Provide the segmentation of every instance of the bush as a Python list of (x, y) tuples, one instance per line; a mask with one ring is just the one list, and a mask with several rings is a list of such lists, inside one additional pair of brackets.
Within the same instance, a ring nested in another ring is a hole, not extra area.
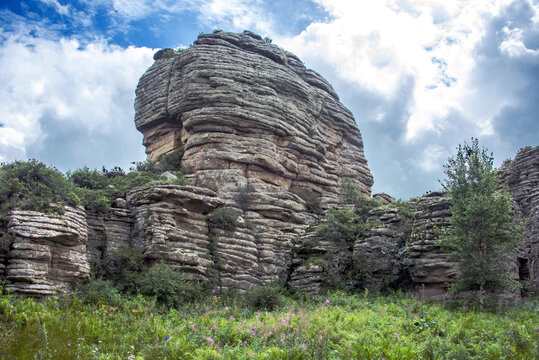
[(319, 195), (313, 192), (309, 192), (291, 191), (305, 201), (305, 205), (308, 212), (315, 214), (319, 214), (323, 213), (323, 211), (321, 207), (321, 200)]
[(103, 279), (92, 279), (85, 285), (81, 286), (77, 289), (76, 294), (86, 303), (90, 304), (101, 305), (118, 306), (122, 300), (122, 296), (119, 291), (115, 288), (111, 282)]
[(283, 304), (282, 300), (283, 292), (283, 287), (278, 283), (274, 283), (268, 285), (256, 287), (250, 287), (245, 296), (246, 304), (255, 310), (263, 310), (272, 311)]
[(141, 273), (145, 270), (143, 253), (139, 249), (123, 246), (111, 252), (103, 262), (102, 265), (98, 263), (94, 263), (93, 273), (97, 276), (104, 279), (111, 280), (116, 288), (124, 293), (135, 294), (138, 292), (139, 280)]
[(79, 204), (79, 199), (75, 193), (73, 184), (66, 179), (63, 174), (56, 169), (50, 168), (44, 164), (36, 160), (31, 160), (27, 161), (17, 161), (10, 163), (0, 165), (0, 214), (4, 214), (8, 211), (14, 209), (41, 211), (48, 212), (63, 213), (63, 205), (69, 205), (74, 206)]
[(146, 296), (154, 297), (158, 304), (164, 305), (170, 308), (179, 306), (200, 299), (204, 294), (204, 290), (202, 286), (196, 285), (186, 279), (180, 272), (176, 271), (164, 263), (160, 263), (140, 275), (139, 282), (139, 293)]
[[(150, 162), (139, 163), (136, 168), (140, 171), (132, 171), (126, 175), (120, 168), (114, 168), (111, 172), (104, 168), (100, 171), (96, 170), (91, 170), (85, 167), (68, 174), (68, 178), (76, 185), (74, 190), (84, 207), (89, 210), (102, 213), (108, 211), (116, 198), (124, 198), (129, 191), (137, 187), (153, 184), (172, 184), (185, 185), (186, 181), (181, 172), (177, 172), (177, 180), (168, 180), (163, 178), (156, 163)], [(175, 166), (174, 157), (171, 157), (166, 160), (167, 167)], [(177, 152), (172, 155), (178, 156)]]
[(365, 224), (361, 220), (359, 216), (352, 210), (347, 208), (342, 209), (331, 209), (326, 212), (324, 219), (316, 228), (315, 233), (317, 238), (321, 240), (325, 240), (333, 242), (341, 242), (350, 243), (355, 241), (360, 233), (364, 228)]
[(235, 197), (235, 200), (243, 211), (247, 211), (249, 206), (251, 202), (250, 196), (250, 192), (252, 191), (251, 187), (248, 185), (239, 188), (237, 193)]
[(366, 197), (363, 193), (359, 184), (354, 180), (350, 178), (345, 178), (341, 183), (341, 197), (343, 205), (353, 207), (355, 212), (364, 223), (368, 217), (369, 211), (376, 207), (381, 206), (381, 203), (374, 199)]
[(237, 226), (237, 222), (239, 215), (233, 208), (222, 207), (215, 210), (211, 213), (208, 218), (209, 224), (211, 228), (218, 228), (224, 230), (233, 231)]

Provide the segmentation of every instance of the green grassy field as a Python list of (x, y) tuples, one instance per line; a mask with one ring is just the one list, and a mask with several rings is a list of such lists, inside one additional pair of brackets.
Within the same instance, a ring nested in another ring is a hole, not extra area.
[(450, 310), (438, 304), (423, 303), (406, 294), (395, 294), (387, 296), (334, 292), (322, 297), (284, 297), (282, 305), (272, 311), (258, 311), (246, 306), (240, 297), (215, 297), (177, 309), (165, 309), (155, 305), (153, 300), (141, 297), (119, 297), (105, 302), (78, 296), (42, 302), (19, 299), (10, 295), (0, 296), (0, 358), (5, 359), (387, 359), (539, 359), (539, 302), (528, 301), (499, 313), (479, 312), (462, 305)]

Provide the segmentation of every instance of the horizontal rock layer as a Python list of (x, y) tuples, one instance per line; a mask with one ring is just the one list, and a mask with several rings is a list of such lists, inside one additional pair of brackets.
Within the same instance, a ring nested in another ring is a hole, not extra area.
[(417, 204), (417, 209), (414, 215), (414, 221), (411, 235), (407, 241), (407, 251), (404, 262), (407, 266), (413, 283), (417, 290), (421, 290), (425, 296), (433, 296), (440, 295), (446, 292), (449, 284), (453, 281), (456, 274), (456, 264), (447, 260), (447, 252), (441, 249), (437, 243), (437, 239), (442, 228), (450, 225), (449, 220), (450, 214), (449, 210), (450, 202), (441, 192), (432, 192), (421, 197)]
[(7, 232), (12, 235), (13, 240), (5, 271), (5, 276), (8, 282), (7, 289), (14, 292), (37, 297), (52, 295), (67, 290), (72, 282), (89, 278), (89, 267), (86, 252), (86, 248), (88, 237), (85, 215), (82, 209), (65, 207), (65, 213), (61, 215), (46, 214), (32, 211), (13, 211), (8, 214)]

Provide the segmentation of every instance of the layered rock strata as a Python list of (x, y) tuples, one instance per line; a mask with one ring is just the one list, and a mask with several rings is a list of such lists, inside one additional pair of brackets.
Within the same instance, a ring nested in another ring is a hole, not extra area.
[[(309, 213), (302, 193), (320, 197), (322, 209), (334, 206), (340, 193), (340, 181), (344, 178), (355, 179), (365, 195), (370, 196), (372, 178), (364, 155), (362, 138), (351, 112), (342, 105), (330, 84), (314, 71), (307, 69), (297, 57), (249, 32), (240, 34), (217, 32), (199, 36), (193, 46), (177, 54), (163, 52), (141, 78), (136, 90), (135, 121), (138, 130), (143, 133), (148, 159), (153, 160), (179, 147), (184, 149), (182, 167), (190, 171), (190, 180), (195, 187), (210, 190), (225, 203), (239, 211), (241, 220), (250, 226), (239, 226), (235, 232), (212, 229), (212, 237), (221, 265), (218, 270), (225, 283), (244, 288), (249, 284), (262, 284), (285, 279), (292, 260), (291, 248), (305, 228), (315, 223), (315, 216)], [(241, 204), (236, 200), (242, 189), (249, 189), (249, 205)]]
[(77, 208), (65, 207), (65, 213), (61, 215), (46, 214), (32, 211), (12, 211), (9, 215), (7, 230), (13, 239), (5, 272), (5, 276), (8, 282), (6, 288), (11, 291), (26, 295), (39, 297), (52, 295), (65, 290), (75, 281), (87, 279), (89, 275), (89, 267), (86, 252), (86, 248), (88, 237), (84, 210)]
[(517, 261), (518, 271), (518, 279), (523, 285), (524, 294), (535, 292), (539, 292), (539, 146), (521, 149), (513, 161), (505, 163), (500, 170), (502, 180), (508, 187), (514, 200), (514, 206), (516, 213), (517, 220), (524, 222), (523, 235), (523, 246), (519, 253)]
[(196, 186), (213, 188), (223, 197), (228, 197), (236, 182), (245, 183), (249, 180), (258, 180), (272, 189), (314, 192), (330, 201), (339, 193), (339, 181), (346, 177), (357, 179), (365, 195), (370, 196), (372, 178), (364, 155), (362, 138), (351, 112), (340, 103), (337, 95), (329, 83), (314, 71), (308, 70), (296, 56), (262, 39), (249, 31), (241, 34), (216, 32), (199, 36), (193, 46), (176, 55), (158, 59), (141, 78), (136, 90), (135, 121), (138, 130), (144, 134), (144, 143), (149, 159), (154, 159), (178, 147), (183, 147), (185, 151), (182, 165), (196, 173)]
[(417, 204), (417, 208), (414, 215), (414, 220), (412, 232), (407, 242), (407, 251), (404, 262), (407, 267), (413, 283), (416, 289), (421, 291), (423, 295), (430, 297), (444, 294), (456, 275), (456, 264), (447, 260), (447, 252), (441, 248), (437, 243), (437, 239), (440, 234), (441, 229), (450, 225), (449, 220), (450, 214), (449, 207), (451, 201), (440, 192), (432, 192), (421, 197)]

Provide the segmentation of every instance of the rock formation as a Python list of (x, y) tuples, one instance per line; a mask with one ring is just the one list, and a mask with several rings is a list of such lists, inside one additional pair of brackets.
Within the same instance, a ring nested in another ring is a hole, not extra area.
[(65, 207), (65, 213), (61, 215), (46, 214), (32, 211), (12, 211), (9, 215), (7, 230), (13, 237), (13, 241), (5, 270), (5, 276), (8, 282), (6, 288), (11, 291), (26, 295), (38, 297), (52, 295), (69, 288), (70, 284), (78, 280), (88, 279), (89, 273), (89, 267), (86, 254), (86, 246), (88, 238), (84, 210), (76, 208)]
[[(386, 193), (372, 195), (382, 205), (369, 211), (367, 229), (356, 238), (340, 241), (316, 238), (313, 231), (324, 211), (340, 206), (341, 180), (353, 179), (363, 195), (370, 196), (373, 181), (364, 155), (361, 134), (351, 113), (340, 102), (331, 85), (315, 72), (306, 68), (297, 57), (249, 32), (238, 34), (217, 31), (212, 34), (201, 34), (192, 47), (180, 52), (165, 49), (155, 54), (155, 62), (140, 79), (136, 92), (135, 125), (143, 134), (148, 160), (157, 160), (178, 149), (184, 149), (181, 164), (190, 185), (160, 185), (135, 188), (123, 199), (117, 199), (109, 213), (101, 214), (68, 207), (62, 216), (29, 211), (12, 211), (8, 216), (7, 231), (10, 241), (0, 243), (0, 279), (7, 279), (7, 289), (32, 296), (46, 296), (65, 290), (76, 280), (89, 278), (89, 261), (105, 259), (122, 246), (136, 247), (142, 251), (147, 265), (163, 262), (181, 271), (193, 281), (212, 281), (216, 288), (246, 290), (249, 286), (268, 284), (276, 280), (287, 281), (289, 286), (310, 293), (319, 293), (328, 282), (379, 289), (402, 286), (408, 280), (426, 296), (442, 295), (456, 275), (455, 266), (436, 242), (440, 229), (449, 224), (449, 201), (441, 192), (432, 192), (418, 199), (413, 215)], [(506, 163), (500, 171), (513, 196), (518, 219), (527, 219), (524, 235), (524, 245), (518, 256), (519, 277), (528, 293), (539, 289), (539, 147), (521, 150), (514, 161)]]
[[(292, 257), (290, 248), (304, 229), (315, 222), (315, 216), (309, 213), (300, 194), (311, 194), (320, 198), (324, 209), (335, 205), (340, 191), (339, 182), (346, 177), (356, 180), (365, 195), (370, 196), (372, 178), (364, 155), (361, 135), (350, 111), (341, 104), (331, 85), (315, 72), (307, 69), (296, 56), (262, 40), (259, 36), (249, 32), (240, 34), (217, 32), (199, 36), (192, 47), (179, 53), (163, 53), (140, 79), (137, 89), (135, 124), (144, 135), (144, 143), (149, 159), (155, 159), (179, 147), (185, 149), (181, 165), (190, 172), (191, 183), (197, 188), (209, 191), (225, 205), (239, 210), (241, 223), (234, 232), (215, 229), (210, 232), (201, 212), (196, 244), (201, 257), (208, 255), (208, 235), (214, 243), (215, 256), (219, 258), (218, 272), (224, 283), (242, 288), (286, 278)], [(249, 206), (243, 206), (236, 201), (239, 194), (248, 188)], [(173, 197), (162, 193), (163, 198), (153, 200), (159, 203), (173, 201)], [(143, 209), (134, 209), (134, 213), (146, 213), (149, 205)], [(170, 231), (162, 239), (171, 246), (174, 241), (167, 238)], [(158, 238), (147, 235), (146, 244)], [(206, 276), (201, 267), (198, 274)], [(139, 203), (131, 201), (136, 208)]]
[(249, 184), (256, 185), (269, 194), (287, 190), (314, 192), (329, 201), (339, 194), (339, 182), (346, 177), (356, 179), (361, 185), (365, 195), (370, 196), (372, 178), (364, 155), (362, 138), (351, 112), (340, 103), (337, 95), (329, 83), (314, 71), (308, 70), (296, 56), (262, 39), (249, 31), (241, 34), (216, 32), (199, 36), (193, 46), (175, 55), (158, 59), (141, 78), (136, 90), (135, 121), (137, 129), (144, 134), (144, 143), (149, 160), (183, 146), (185, 151), (182, 164), (196, 175), (194, 185), (215, 190), (221, 197), (229, 198), (236, 188)]
[(428, 296), (433, 296), (440, 295), (446, 292), (448, 286), (453, 280), (456, 274), (455, 264), (447, 261), (447, 252), (440, 248), (436, 241), (442, 228), (448, 226), (450, 214), (449, 210), (450, 202), (441, 192), (432, 192), (421, 197), (417, 204), (417, 209), (414, 215), (414, 221), (411, 235), (407, 241), (408, 250), (404, 262), (408, 269), (415, 288), (422, 291), (423, 295)]
[(523, 235), (523, 246), (519, 254), (517, 261), (519, 281), (523, 284), (523, 290), (524, 294), (539, 290), (539, 146), (520, 149), (518, 153), (513, 161), (505, 162), (500, 171), (502, 180), (507, 186), (513, 198), (517, 219), (524, 222)]

